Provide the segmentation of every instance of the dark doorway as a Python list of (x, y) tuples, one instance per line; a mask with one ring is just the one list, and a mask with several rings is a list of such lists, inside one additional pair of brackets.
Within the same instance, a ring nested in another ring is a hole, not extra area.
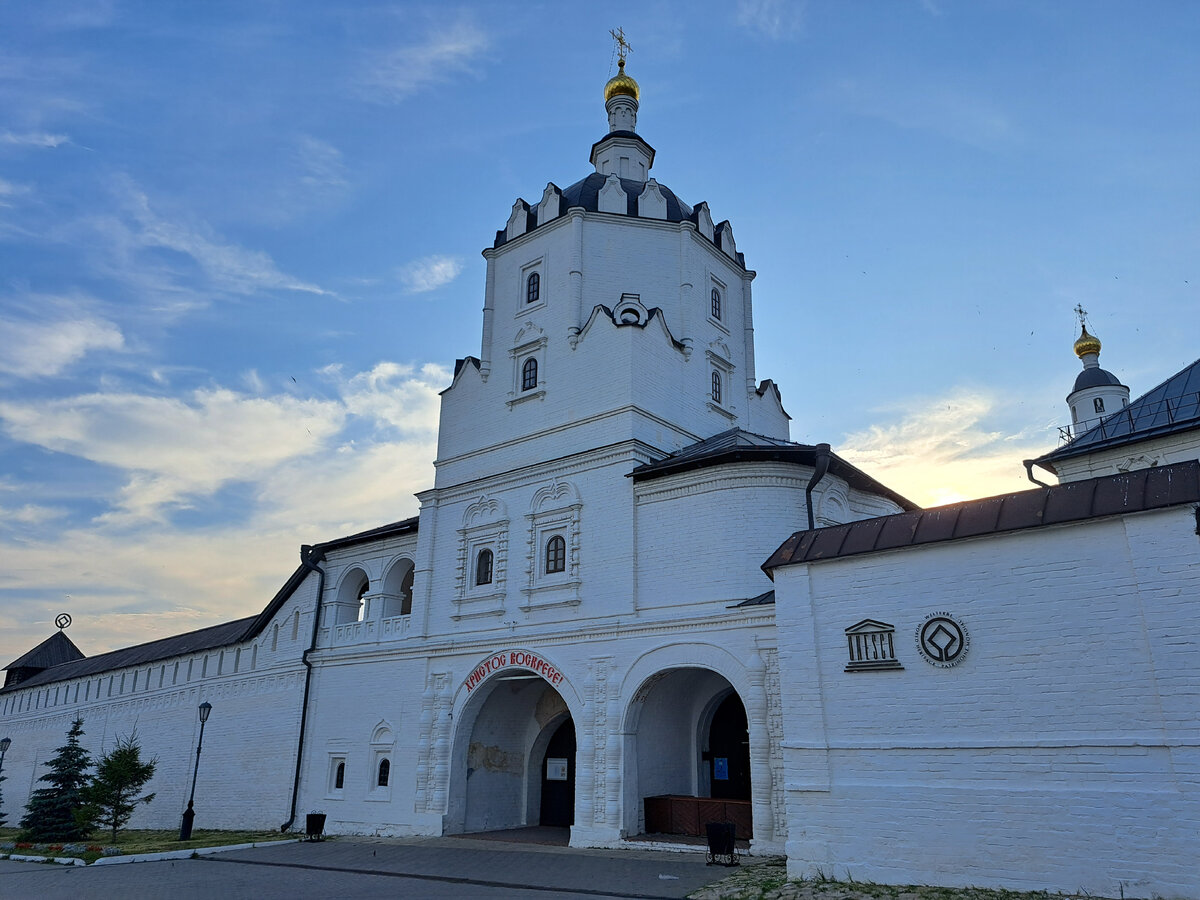
[(709, 740), (711, 797), (723, 799), (751, 800), (749, 737), (745, 708), (736, 693), (731, 693), (717, 708), (710, 727)]
[(540, 822), (542, 826), (567, 827), (573, 825), (575, 793), (575, 767), (576, 737), (573, 722), (569, 717), (555, 732), (548, 744), (542, 766), (542, 776)]

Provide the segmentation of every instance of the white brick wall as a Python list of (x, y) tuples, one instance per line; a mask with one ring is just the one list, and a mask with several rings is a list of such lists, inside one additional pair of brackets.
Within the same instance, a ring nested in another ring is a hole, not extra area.
[[(1190, 507), (893, 551), (775, 570), (783, 690), (790, 870), (793, 876), (813, 871), (891, 883), (991, 884), (1117, 895), (1197, 896), (1200, 888), (1195, 839), (1200, 824), (1196, 666), (1200, 543)], [(902, 671), (847, 673), (844, 629), (867, 617), (893, 624)], [(972, 644), (962, 664), (947, 670), (928, 665), (916, 652), (914, 632), (927, 613), (952, 612), (968, 627)]]

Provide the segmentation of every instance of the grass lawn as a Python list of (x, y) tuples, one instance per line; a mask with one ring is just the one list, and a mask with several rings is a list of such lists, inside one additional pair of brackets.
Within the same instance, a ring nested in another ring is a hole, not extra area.
[(851, 881), (839, 881), (822, 877), (791, 881), (787, 879), (785, 863), (782, 858), (769, 858), (761, 860), (746, 859), (740, 869), (733, 870), (727, 878), (689, 894), (690, 900), (1076, 900), (1080, 896), (1090, 900), (1102, 900), (1092, 895), (1070, 895), (1042, 891), (1024, 892), (983, 888), (952, 888), (912, 885), (900, 886)]
[[(103, 853), (103, 848), (116, 847), (125, 855), (278, 840), (295, 840), (295, 834), (282, 834), (277, 831), (225, 831), (196, 829), (190, 841), (178, 841), (178, 830), (121, 830), (114, 842), (110, 831), (95, 831), (90, 839), (69, 844), (59, 850), (60, 844), (38, 844), (33, 847), (0, 848), (0, 854), (40, 855), (47, 857), (76, 857), (91, 862), (108, 854)], [(0, 844), (18, 843), (19, 828), (0, 828)]]

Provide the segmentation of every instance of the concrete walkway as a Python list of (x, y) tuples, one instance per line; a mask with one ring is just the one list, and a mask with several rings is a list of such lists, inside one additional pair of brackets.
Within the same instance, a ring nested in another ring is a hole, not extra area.
[(671, 853), (630, 850), (577, 850), (563, 847), (454, 837), (411, 839), (342, 839), (316, 843), (295, 843), (235, 851), (201, 858), (114, 866), (67, 867), (0, 861), (0, 896), (10, 900), (78, 900), (83, 897), (119, 897), (125, 900), (168, 897), (172, 900), (327, 897), (332, 898), (414, 897), (425, 898), (543, 898), (547, 900), (614, 898), (633, 900), (675, 900), (726, 876), (729, 870), (705, 866), (703, 853)]

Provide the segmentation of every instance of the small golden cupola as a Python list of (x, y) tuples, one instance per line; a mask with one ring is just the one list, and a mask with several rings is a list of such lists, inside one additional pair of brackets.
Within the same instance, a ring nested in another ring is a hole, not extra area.
[(1086, 325), (1081, 325), (1081, 335), (1075, 342), (1073, 346), (1075, 354), (1081, 359), (1086, 355), (1091, 354), (1099, 354), (1101, 347), (1101, 343), (1099, 339), (1087, 331)]
[(604, 88), (605, 103), (618, 96), (627, 96), (632, 98), (636, 101), (640, 99), (640, 89), (638, 83), (625, 72), (625, 60), (622, 56), (618, 63), (618, 74), (609, 79)]

